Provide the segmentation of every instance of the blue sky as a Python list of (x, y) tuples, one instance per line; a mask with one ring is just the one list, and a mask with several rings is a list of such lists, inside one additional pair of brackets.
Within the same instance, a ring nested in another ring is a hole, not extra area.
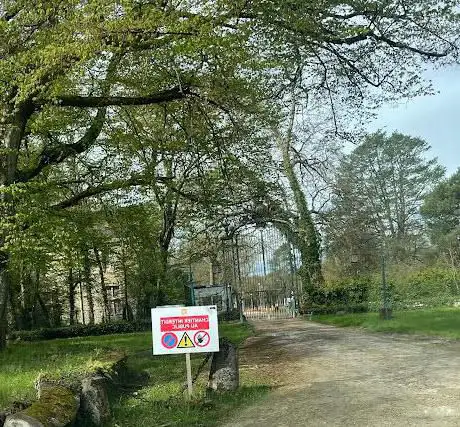
[(379, 129), (384, 129), (389, 133), (396, 131), (413, 136), (420, 137), (428, 142), (432, 148), (430, 153), (432, 157), (438, 157), (439, 162), (447, 168), (447, 174), (453, 174), (460, 166), (460, 66), (445, 69), (428, 71), (425, 75), (432, 81), (434, 89), (439, 93), (431, 96), (418, 97), (401, 103), (397, 106), (387, 106), (380, 109), (377, 119), (368, 125), (368, 130), (373, 131)]

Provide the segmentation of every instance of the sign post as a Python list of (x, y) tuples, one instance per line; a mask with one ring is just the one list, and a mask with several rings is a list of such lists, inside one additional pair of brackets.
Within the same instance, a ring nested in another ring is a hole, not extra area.
[(219, 351), (218, 321), (217, 316), (217, 308), (214, 304), (213, 306), (171, 307), (160, 307), (151, 310), (152, 320), (153, 355), (159, 355), (186, 354), (186, 359), (187, 385), (189, 399), (192, 394), (191, 353), (206, 353)]
[(188, 399), (190, 400), (192, 396), (193, 391), (193, 387), (191, 369), (191, 358), (190, 353), (186, 353), (186, 363), (187, 379)]

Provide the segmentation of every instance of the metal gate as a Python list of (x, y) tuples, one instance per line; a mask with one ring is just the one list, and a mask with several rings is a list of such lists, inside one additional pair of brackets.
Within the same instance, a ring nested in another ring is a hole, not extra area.
[(276, 228), (268, 226), (263, 228), (249, 227), (240, 232), (224, 245), (222, 269), (227, 282), (231, 283), (233, 288), (239, 295), (244, 315), (250, 319), (280, 319), (296, 317), (297, 309), (297, 303), (301, 288), (301, 283), (298, 272), (300, 266), (298, 253), (280, 232)]
[(259, 291), (243, 293), (242, 298), (242, 306), (243, 314), (249, 319), (283, 319), (295, 317), (297, 312), (296, 303), (296, 299), (294, 295), (290, 295), (286, 290), (280, 289), (282, 290)]

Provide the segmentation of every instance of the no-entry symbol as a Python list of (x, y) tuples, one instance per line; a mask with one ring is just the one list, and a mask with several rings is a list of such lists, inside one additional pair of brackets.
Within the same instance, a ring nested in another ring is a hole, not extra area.
[(210, 336), (208, 332), (204, 331), (199, 331), (195, 333), (194, 338), (194, 342), (196, 346), (201, 347), (205, 347), (209, 344), (210, 340)]
[(173, 333), (170, 332), (163, 335), (161, 341), (163, 346), (168, 349), (172, 349), (172, 348), (176, 347), (178, 340), (177, 336)]

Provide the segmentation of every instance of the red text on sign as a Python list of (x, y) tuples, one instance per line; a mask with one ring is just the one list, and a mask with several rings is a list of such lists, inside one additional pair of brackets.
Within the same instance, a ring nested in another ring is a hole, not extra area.
[(161, 332), (187, 330), (196, 330), (209, 329), (209, 316), (182, 316), (178, 317), (160, 317), (160, 324)]

